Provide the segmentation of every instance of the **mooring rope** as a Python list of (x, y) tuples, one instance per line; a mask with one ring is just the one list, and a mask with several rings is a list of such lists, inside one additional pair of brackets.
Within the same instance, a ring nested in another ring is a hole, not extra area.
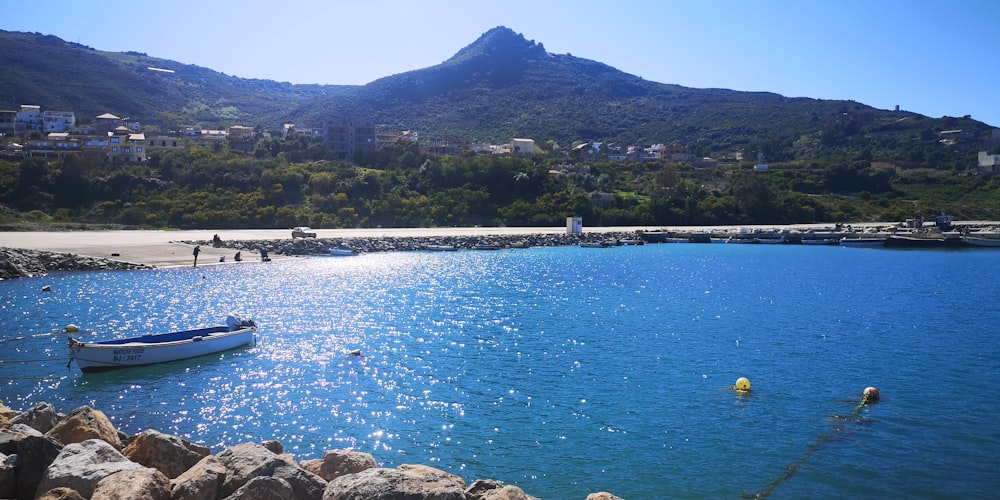
[(753, 499), (762, 499), (766, 498), (781, 484), (797, 472), (805, 461), (811, 456), (829, 439), (841, 430), (843, 424), (854, 418), (864, 406), (878, 402), (878, 391), (870, 387), (865, 389), (861, 402), (845, 417), (838, 417), (833, 429), (828, 433), (820, 435), (817, 439), (800, 459), (786, 466), (782, 474), (769, 484), (761, 493), (747, 494), (742, 495), (742, 498)]

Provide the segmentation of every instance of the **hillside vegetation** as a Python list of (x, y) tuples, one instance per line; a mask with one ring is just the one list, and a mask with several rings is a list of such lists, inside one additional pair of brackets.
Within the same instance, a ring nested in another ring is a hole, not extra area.
[[(389, 131), (414, 130), (423, 138), (464, 139), (501, 144), (520, 136), (553, 146), (552, 153), (518, 158), (474, 155), (434, 157), (412, 145), (387, 147), (348, 164), (334, 159), (316, 138), (265, 139), (253, 153), (199, 147), (153, 154), (145, 164), (111, 168), (71, 154), (64, 159), (0, 161), (0, 203), (10, 208), (0, 218), (127, 224), (148, 227), (375, 227), (465, 225), (560, 226), (567, 216), (583, 216), (588, 225), (768, 224), (888, 220), (948, 213), (964, 219), (997, 219), (997, 181), (977, 173), (975, 151), (983, 146), (997, 153), (988, 125), (965, 117), (930, 118), (914, 113), (876, 109), (857, 102), (784, 97), (773, 93), (690, 88), (647, 81), (606, 65), (567, 54), (555, 54), (501, 26), (489, 31), (440, 65), (386, 77), (362, 86), (302, 85), (239, 78), (138, 53), (107, 53), (40, 34), (0, 32), (0, 108), (15, 109), (21, 104), (37, 104), (48, 110), (74, 110), (84, 123), (107, 111), (164, 131), (181, 123), (218, 128), (239, 123), (277, 132), (285, 122), (319, 126), (328, 119), (361, 118)], [(595, 140), (609, 147), (680, 142), (697, 158), (710, 155), (723, 160), (710, 168), (665, 162), (621, 163), (572, 155), (573, 145)], [(962, 130), (963, 141), (944, 141), (942, 131)], [(757, 161), (767, 161), (769, 171), (753, 171)]]

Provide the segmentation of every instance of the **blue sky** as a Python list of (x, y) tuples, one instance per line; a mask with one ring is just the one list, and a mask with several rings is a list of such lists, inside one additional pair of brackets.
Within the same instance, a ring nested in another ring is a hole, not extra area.
[(48, 34), (105, 51), (137, 51), (246, 78), (259, 78), (296, 83), (364, 84), (381, 77), (439, 64), (495, 26), (505, 26), (545, 46), (547, 51), (595, 60), (652, 81), (695, 87), (774, 92), (785, 96), (853, 100), (882, 109), (900, 108), (933, 117), (966, 115), (1000, 127), (1000, 47), (997, 21), (1000, 17), (1000, 0), (925, 1), (921, 0), (808, 0), (590, 1), (365, 0), (204, 1), (128, 2), (99, 0), (47, 2), (0, 0), (0, 29)]

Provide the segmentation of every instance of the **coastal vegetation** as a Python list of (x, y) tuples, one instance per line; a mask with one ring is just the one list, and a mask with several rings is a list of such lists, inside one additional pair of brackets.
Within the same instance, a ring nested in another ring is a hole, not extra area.
[(570, 216), (581, 216), (590, 226), (783, 224), (862, 221), (892, 221), (948, 213), (960, 219), (996, 219), (1000, 208), (1000, 180), (952, 165), (943, 168), (873, 169), (861, 153), (808, 161), (773, 162), (765, 172), (737, 163), (698, 168), (685, 163), (585, 161), (536, 155), (522, 158), (485, 155), (436, 156), (421, 152), (416, 145), (396, 145), (380, 149), (350, 163), (330, 158), (315, 139), (298, 138), (263, 143), (255, 153), (200, 148), (152, 153), (147, 163), (106, 168), (71, 154), (60, 160), (29, 158), (16, 162), (0, 161), (0, 203), (9, 208), (0, 215), (0, 222), (115, 224), (149, 228), (268, 228), (307, 225), (319, 228), (481, 226), (559, 226)]

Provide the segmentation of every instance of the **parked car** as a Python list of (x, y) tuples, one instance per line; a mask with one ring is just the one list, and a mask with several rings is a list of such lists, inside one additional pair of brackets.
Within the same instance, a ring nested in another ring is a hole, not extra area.
[(296, 238), (316, 238), (317, 234), (309, 227), (303, 226), (293, 228), (291, 234), (293, 239)]

